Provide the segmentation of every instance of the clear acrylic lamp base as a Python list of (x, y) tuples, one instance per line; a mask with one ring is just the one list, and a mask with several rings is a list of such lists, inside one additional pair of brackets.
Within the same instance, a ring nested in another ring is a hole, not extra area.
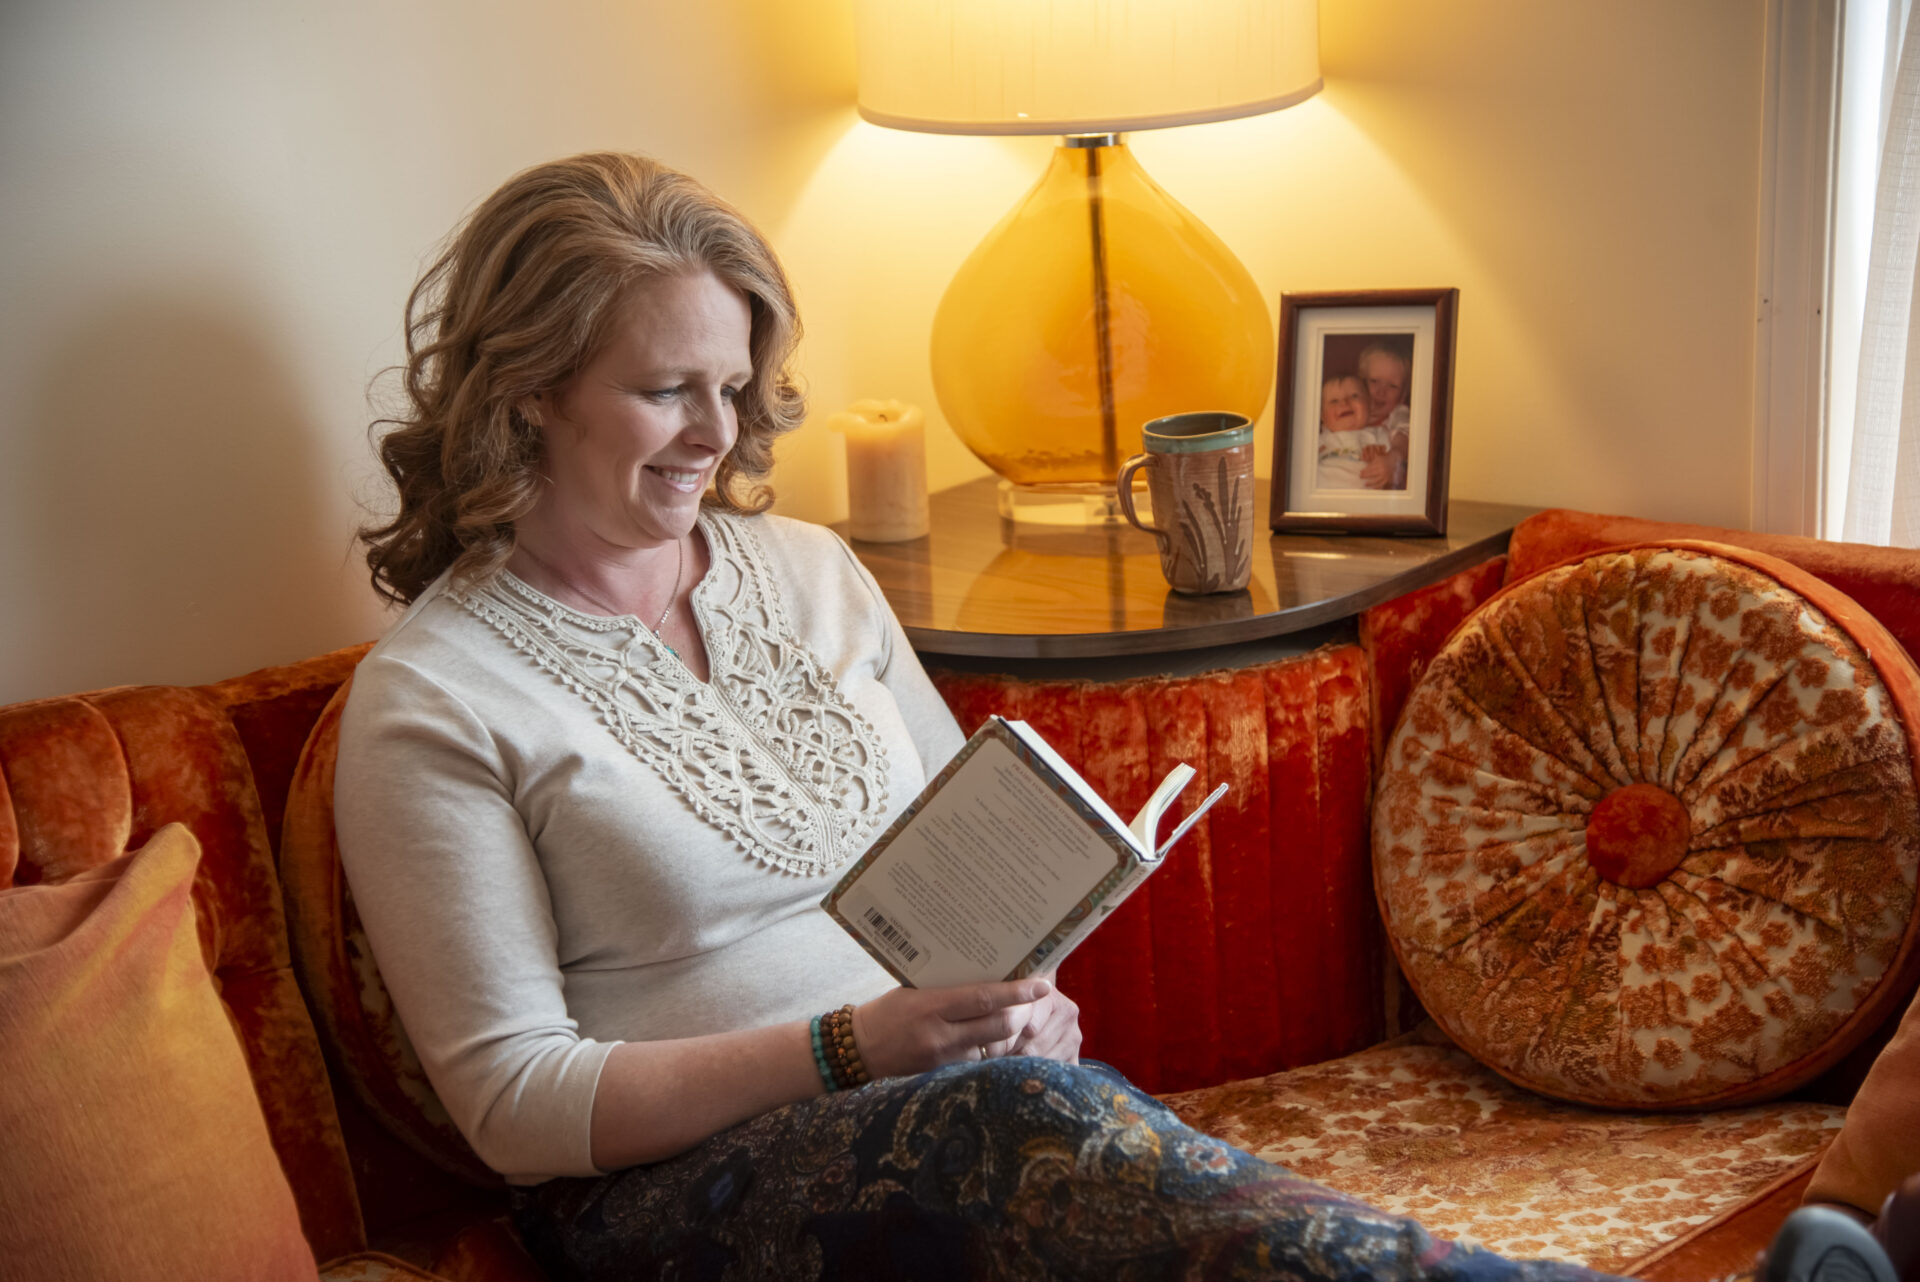
[(1113, 485), (1094, 482), (1062, 482), (1022, 485), (1002, 478), (997, 485), (997, 512), (1003, 520), (1035, 525), (1076, 527), (1126, 524), (1118, 505)]

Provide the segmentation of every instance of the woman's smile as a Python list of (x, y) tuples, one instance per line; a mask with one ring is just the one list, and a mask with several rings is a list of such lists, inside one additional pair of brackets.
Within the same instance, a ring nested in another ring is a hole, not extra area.
[(705, 467), (691, 469), (671, 468), (661, 465), (648, 465), (645, 470), (659, 477), (670, 486), (683, 493), (698, 494), (703, 492), (713, 469)]

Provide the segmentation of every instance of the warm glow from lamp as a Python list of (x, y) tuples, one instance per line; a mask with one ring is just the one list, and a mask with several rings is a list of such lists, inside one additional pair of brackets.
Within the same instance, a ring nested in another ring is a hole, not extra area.
[(1143, 422), (1171, 413), (1220, 409), (1258, 417), (1269, 394), (1274, 354), (1265, 295), (1223, 242), (1147, 177), (1119, 136), (1123, 131), (1203, 123), (1272, 111), (1303, 100), (1319, 90), (1317, 0), (858, 0), (859, 111), (874, 124), (935, 133), (1068, 135), (1039, 184), (993, 229), (956, 274), (935, 315), (931, 350), (935, 389), (947, 419), (962, 441), (1019, 491), (1110, 491), (1120, 460), (1139, 449)]

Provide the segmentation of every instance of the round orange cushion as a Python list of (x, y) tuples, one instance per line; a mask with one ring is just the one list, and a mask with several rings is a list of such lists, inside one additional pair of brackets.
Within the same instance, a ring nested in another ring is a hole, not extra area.
[(1791, 1090), (1832, 1064), (1897, 1009), (1915, 982), (1920, 809), (1912, 742), (1920, 713), (1920, 675), (1884, 628), (1841, 593), (1775, 558), (1711, 543), (1672, 543), (1612, 550), (1549, 569), (1506, 589), (1464, 622), (1426, 671), (1405, 709), (1383, 764), (1372, 817), (1376, 889), (1396, 955), (1427, 1010), (1464, 1049), (1515, 1082), (1548, 1095), (1593, 1105), (1662, 1108), (1745, 1103)]

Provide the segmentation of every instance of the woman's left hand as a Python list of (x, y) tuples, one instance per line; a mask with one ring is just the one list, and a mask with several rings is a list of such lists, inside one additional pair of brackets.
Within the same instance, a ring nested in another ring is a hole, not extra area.
[(1043, 1057), (1067, 1063), (1078, 1063), (1081, 1040), (1077, 1005), (1055, 985), (1047, 995), (1032, 1003), (1028, 1020), (1008, 1041), (988, 1045), (987, 1050), (994, 1057), (1011, 1055)]

